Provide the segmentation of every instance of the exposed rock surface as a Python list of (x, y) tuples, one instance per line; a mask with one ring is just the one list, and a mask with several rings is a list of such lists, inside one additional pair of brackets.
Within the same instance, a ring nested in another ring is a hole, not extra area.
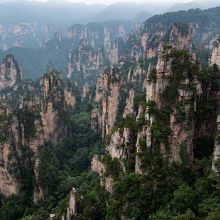
[(134, 112), (134, 98), (135, 94), (134, 90), (130, 90), (129, 93), (129, 95), (126, 101), (126, 104), (125, 109), (123, 115), (124, 119), (125, 118), (129, 116), (133, 116), (132, 115)]
[(95, 155), (92, 159), (91, 166), (91, 170), (94, 172), (98, 173), (101, 179), (101, 184), (108, 192), (112, 192), (112, 191), (114, 180), (111, 176), (107, 176), (105, 175), (106, 173), (106, 167), (102, 160), (103, 160), (103, 157), (101, 156)]
[(4, 61), (0, 66), (0, 91), (7, 89), (11, 89), (14, 88), (19, 85), (19, 81), (20, 82), (22, 78), (22, 74), (17, 63), (12, 55), (10, 55), (6, 57)]
[[(163, 48), (160, 52), (156, 67), (150, 65), (143, 81), (143, 92), (145, 95), (145, 100), (141, 101), (137, 109), (135, 111), (135, 90), (128, 90), (123, 109), (120, 114), (126, 121), (130, 115), (132, 120), (135, 116), (138, 129), (136, 132), (132, 126), (132, 121), (116, 130), (111, 128), (107, 133), (102, 130), (104, 136), (107, 134), (111, 136), (106, 146), (106, 153), (113, 159), (117, 159), (120, 163), (121, 169), (126, 173), (126, 166), (124, 162), (128, 159), (132, 151), (136, 148), (135, 171), (138, 174), (147, 174), (147, 170), (142, 167), (142, 155), (154, 150), (158, 147), (162, 156), (172, 163), (178, 164), (183, 163), (187, 166), (191, 165), (194, 158), (193, 149), (194, 139), (196, 135), (195, 128), (196, 124), (194, 123), (195, 117), (194, 112), (197, 112), (197, 100), (202, 96), (203, 92), (201, 82), (197, 79), (197, 74), (200, 68), (198, 61), (195, 56), (190, 54), (184, 50), (179, 50), (171, 46)], [(95, 98), (98, 103), (101, 99), (102, 106), (106, 107), (106, 101), (112, 93), (107, 93), (109, 75), (103, 74), (100, 78), (97, 84)], [(96, 157), (92, 163), (92, 170), (99, 173), (102, 178), (106, 168), (102, 162), (98, 162)], [(92, 113), (99, 119), (101, 114), (105, 114), (104, 118), (108, 117), (109, 109), (105, 108), (101, 108), (97, 106)], [(181, 43), (179, 47), (190, 48), (190, 38), (187, 38), (187, 43)], [(166, 132), (158, 139), (155, 138), (155, 132)], [(120, 97), (123, 85), (122, 79), (118, 89)], [(131, 77), (128, 72), (127, 82), (132, 82)], [(138, 69), (136, 69), (131, 76), (138, 75)], [(105, 128), (104, 123), (101, 126), (98, 122), (95, 126)], [(173, 89), (172, 98), (167, 92)], [(117, 105), (121, 105), (121, 99), (119, 97)], [(165, 116), (157, 116), (159, 111)], [(181, 65), (181, 72), (179, 72), (178, 66)], [(109, 188), (103, 180), (105, 188)], [(154, 112), (151, 108), (155, 108)], [(111, 71), (109, 74), (113, 74)], [(172, 83), (176, 83), (174, 86)]]
[[(76, 95), (76, 86), (69, 81), (62, 79), (59, 73), (55, 72), (46, 75), (36, 82), (23, 81), (21, 73), (17, 64), (12, 56), (8, 56), (0, 67), (0, 77), (1, 81), (0, 100), (1, 105), (0, 118), (0, 162), (0, 191), (3, 196), (8, 197), (13, 194), (18, 194), (20, 187), (21, 169), (25, 169), (25, 166), (32, 166), (35, 172), (36, 180), (38, 179), (38, 166), (40, 162), (38, 158), (39, 147), (43, 145), (48, 141), (52, 141), (55, 145), (66, 137), (67, 137), (69, 120), (64, 115), (74, 111), (75, 105), (77, 100)], [(34, 199), (35, 202), (42, 198), (43, 194), (42, 190), (40, 186), (35, 188)], [(27, 165), (31, 160), (31, 164)], [(7, 94), (10, 90), (10, 95)]]
[(110, 134), (111, 130), (113, 127), (116, 120), (119, 102), (119, 90), (120, 88), (119, 73), (117, 69), (110, 70), (108, 70), (98, 78), (97, 83), (95, 97), (95, 107), (92, 112), (92, 128), (96, 131), (101, 131), (101, 132), (103, 136), (109, 134)]
[(77, 212), (76, 207), (76, 189), (73, 187), (70, 193), (69, 197), (68, 206), (66, 210), (66, 213), (62, 215), (62, 220), (70, 220), (74, 218), (75, 215), (76, 217), (76, 210)]
[(215, 145), (213, 155), (212, 168), (213, 172), (219, 175), (220, 173), (220, 146), (219, 139), (220, 123), (220, 117), (218, 114), (217, 125), (217, 133), (215, 141)]
[(58, 31), (59, 30), (64, 30), (66, 27), (66, 25), (42, 24), (34, 22), (22, 22), (24, 23), (8, 24), (8, 25), (1, 23), (0, 26), (0, 40), (1, 38), (0, 49), (2, 50), (6, 50), (13, 47), (37, 48), (42, 47), (47, 40), (53, 37), (54, 33)]
[[(101, 73), (105, 68), (114, 64), (117, 64), (120, 58), (124, 55), (123, 47), (119, 47), (119, 45), (123, 44), (127, 39), (128, 34), (131, 29), (132, 25), (125, 22), (112, 22), (108, 23), (93, 24), (81, 25), (74, 25), (68, 29), (68, 39), (74, 42), (74, 47), (71, 51), (69, 55), (68, 68), (68, 78), (72, 78), (81, 88), (85, 96), (89, 94), (89, 90), (90, 86), (94, 85), (97, 75)], [(88, 85), (85, 90), (85, 84)]]
[(177, 23), (173, 25), (170, 34), (170, 45), (172, 45), (176, 47), (178, 49), (186, 49), (190, 51), (191, 51), (192, 47), (192, 30), (193, 29), (189, 28), (188, 24), (181, 23)]
[[(219, 141), (220, 123), (220, 106), (218, 106), (218, 116), (216, 121), (217, 129), (215, 141), (215, 143), (213, 155), (212, 168), (213, 172), (219, 174), (220, 172), (220, 145)], [(217, 65), (220, 70), (220, 42), (218, 41), (217, 40), (216, 46), (213, 50), (211, 60), (211, 65)], [(218, 105), (220, 105), (220, 101), (218, 99)]]
[(216, 45), (213, 50), (211, 58), (211, 63), (212, 65), (215, 64), (220, 68), (220, 40), (216, 42)]

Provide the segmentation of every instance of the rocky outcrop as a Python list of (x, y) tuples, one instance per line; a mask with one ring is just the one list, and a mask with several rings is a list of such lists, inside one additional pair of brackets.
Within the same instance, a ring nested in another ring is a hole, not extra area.
[(215, 140), (215, 145), (213, 154), (212, 167), (212, 171), (217, 174), (219, 175), (220, 173), (220, 133), (219, 135), (220, 131), (220, 115), (218, 115), (217, 122), (217, 132)]
[(134, 103), (135, 93), (133, 89), (129, 91), (129, 93), (128, 97), (126, 101), (126, 104), (123, 115), (123, 118), (125, 118), (129, 116), (132, 116), (134, 112)]
[(92, 112), (92, 126), (93, 130), (97, 131), (101, 131), (102, 135), (106, 135), (110, 133), (115, 123), (118, 110), (119, 102), (120, 82), (119, 75), (119, 71), (118, 69), (114, 69), (112, 70), (108, 70), (98, 78), (96, 87), (95, 100), (95, 106)]
[[(200, 69), (200, 65), (195, 57), (183, 49), (179, 50), (171, 46), (166, 46), (160, 53), (156, 66), (152, 65), (149, 66), (147, 75), (142, 74), (143, 69), (137, 66), (133, 73), (128, 72), (127, 81), (136, 85), (139, 80), (131, 80), (135, 75), (146, 76), (143, 85), (143, 94), (145, 94), (145, 100), (140, 100), (138, 109), (135, 109), (135, 91), (137, 88), (132, 89), (127, 93), (123, 110), (120, 114), (124, 119), (124, 123), (119, 128), (111, 130), (107, 132), (102, 131), (104, 136), (108, 135), (108, 142), (106, 146), (106, 153), (113, 159), (118, 159), (122, 170), (126, 172), (126, 165), (124, 162), (128, 160), (129, 156), (132, 152), (136, 151), (135, 166), (135, 172), (139, 174), (146, 174), (147, 170), (142, 165), (143, 157), (150, 156), (149, 152), (159, 149), (160, 154), (171, 163), (179, 164), (183, 163), (188, 167), (193, 161), (193, 146), (195, 130), (194, 118), (194, 114), (198, 97), (200, 97), (203, 91), (201, 83), (197, 80), (197, 73)], [(96, 115), (97, 119), (97, 127), (107, 128), (107, 121), (101, 120), (100, 115), (104, 114), (104, 119), (109, 116), (109, 111), (115, 108), (106, 108), (109, 98), (112, 94), (108, 88), (110, 76), (103, 73), (97, 84), (95, 97), (97, 102), (101, 101), (101, 105), (93, 110), (93, 116)], [(92, 164), (92, 169), (97, 172), (102, 176), (106, 168), (101, 162), (97, 166), (101, 169), (95, 168)], [(117, 105), (121, 105), (121, 90), (123, 86), (122, 80), (117, 87), (119, 93)], [(110, 71), (109, 74), (114, 74)], [(98, 123), (105, 122), (102, 124)]]
[(220, 40), (218, 41), (217, 41), (212, 53), (211, 60), (210, 60), (212, 65), (215, 64), (220, 68)]
[(48, 39), (52, 38), (55, 32), (59, 30), (64, 30), (66, 27), (66, 25), (60, 24), (61, 25), (53, 24), (42, 24), (34, 22), (23, 22), (11, 24), (7, 24), (7, 26), (4, 22), (0, 24), (0, 40), (1, 38), (0, 49), (3, 50), (7, 50), (13, 47), (36, 48), (43, 47), (45, 43)]
[(66, 127), (68, 123), (66, 125), (66, 119), (64, 113), (69, 111), (73, 111), (76, 103), (75, 86), (68, 83), (62, 80), (58, 72), (53, 72), (47, 75), (46, 75), (40, 80), (40, 84), (42, 89), (42, 96), (43, 98), (41, 103), (42, 107), (42, 122), (44, 129), (44, 134), (45, 140), (53, 140), (55, 143), (61, 140), (63, 136), (65, 137), (67, 133)]
[[(188, 163), (193, 160), (193, 136), (194, 132), (193, 113), (195, 110), (195, 104), (196, 96), (200, 96), (202, 92), (201, 86), (196, 77), (196, 75), (191, 75), (190, 66), (186, 67), (184, 63), (190, 63), (187, 65), (198, 65), (195, 58), (181, 50), (181, 51), (168, 47), (163, 50), (160, 55), (155, 70), (154, 69), (149, 73), (146, 88), (146, 110), (144, 115), (142, 108), (140, 105), (139, 114), (145, 117), (145, 122), (141, 130), (138, 134), (137, 147), (137, 155), (141, 154), (141, 148), (148, 149), (156, 147), (159, 140), (159, 144), (158, 146), (162, 154), (169, 158), (170, 162), (179, 163), (183, 162), (183, 154), (188, 156)], [(140, 158), (136, 157), (136, 173), (142, 173), (140, 166)], [(155, 132), (164, 132), (164, 137), (154, 137)], [(181, 72), (180, 73), (174, 64), (179, 64), (181, 68)], [(157, 115), (159, 111), (163, 115), (164, 119)]]
[(19, 82), (20, 84), (22, 78), (22, 74), (20, 69), (16, 61), (12, 55), (8, 55), (0, 66), (0, 92), (5, 91), (3, 90), (15, 89), (19, 86)]
[(186, 49), (190, 51), (192, 50), (192, 30), (189, 26), (188, 24), (184, 23), (175, 23), (172, 27), (171, 29), (170, 36), (169, 44), (175, 46), (175, 48), (180, 49)]
[(124, 128), (123, 134), (119, 131), (114, 132), (111, 136), (111, 140), (109, 145), (106, 148), (106, 149), (108, 153), (111, 157), (112, 158), (116, 158), (120, 160), (118, 161), (122, 161), (127, 158), (128, 153), (126, 149), (128, 144), (130, 143), (130, 132), (129, 128)]
[[(212, 164), (212, 168), (213, 172), (219, 175), (220, 171), (220, 137), (219, 139), (220, 133), (220, 100), (218, 100), (218, 111), (217, 109), (218, 116), (216, 122), (217, 131), (216, 134), (214, 148)], [(218, 69), (220, 69), (220, 42), (218, 41), (217, 40), (216, 47), (214, 47), (211, 58), (211, 62), (210, 65), (217, 65)], [(219, 96), (218, 97), (219, 99)]]
[(102, 187), (103, 186), (108, 192), (112, 192), (112, 191), (114, 180), (111, 176), (107, 176), (106, 173), (106, 166), (103, 162), (103, 157), (101, 156), (95, 155), (92, 160), (91, 163), (91, 170), (94, 172), (98, 173), (101, 179), (100, 182)]
[[(92, 24), (82, 25), (75, 25), (69, 28), (68, 33), (68, 39), (74, 42), (74, 47), (69, 54), (68, 69), (68, 78), (72, 78), (78, 85), (85, 96), (89, 94), (89, 88), (95, 84), (96, 78), (103, 70), (105, 68), (113, 65), (118, 63), (119, 59), (123, 56), (124, 52), (124, 48), (118, 46), (125, 42), (127, 38), (128, 33), (132, 25), (121, 22), (114, 22), (113, 24), (109, 23)], [(85, 84), (88, 85), (85, 90)]]
[[(0, 93), (4, 94), (6, 89), (11, 91), (7, 98), (1, 98), (0, 117), (0, 162), (0, 192), (3, 196), (8, 197), (13, 194), (18, 194), (20, 187), (21, 174), (26, 169), (33, 169), (35, 173), (36, 183), (38, 179), (38, 168), (40, 161), (38, 157), (39, 151), (39, 147), (50, 141), (55, 144), (59, 143), (67, 136), (69, 123), (68, 115), (74, 112), (75, 105), (77, 101), (76, 95), (77, 91), (74, 84), (67, 80), (63, 80), (58, 72), (55, 71), (42, 77), (40, 80), (34, 83), (30, 81), (22, 81), (20, 70), (16, 62), (12, 56), (8, 56), (5, 60), (1, 67), (0, 75), (2, 80), (2, 85)], [(36, 184), (34, 191), (34, 203), (43, 197), (43, 192), (40, 186)], [(13, 104), (17, 101), (17, 107)]]
[[(41, 140), (40, 139), (41, 135), (37, 131), (36, 125), (38, 124), (37, 115), (31, 111), (37, 109), (31, 109), (27, 106), (25, 106), (24, 109), (20, 109), (17, 113), (10, 113), (10, 115), (5, 114), (1, 115), (1, 121), (0, 123), (3, 130), (0, 146), (1, 150), (1, 168), (0, 179), (0, 191), (6, 198), (13, 194), (17, 194), (20, 188), (20, 168), (24, 167), (27, 162), (29, 158), (23, 157), (29, 152), (34, 152), (36, 149), (36, 143), (40, 144)], [(40, 135), (34, 140), (33, 136), (35, 132)], [(28, 116), (30, 121), (26, 121)]]
[(66, 210), (66, 213), (62, 215), (62, 220), (69, 220), (73, 219), (76, 215), (77, 214), (76, 205), (76, 189), (73, 187), (70, 193), (69, 197), (68, 206)]
[(118, 62), (119, 58), (119, 54), (117, 53), (119, 53), (118, 46), (119, 45), (113, 44), (113, 48), (110, 50), (109, 59), (111, 65), (119, 63)]
[(121, 62), (120, 64), (112, 68), (107, 70), (97, 78), (96, 88), (94, 102), (94, 106), (92, 111), (91, 122), (91, 126), (93, 130), (97, 132), (101, 132), (103, 137), (110, 134), (118, 116), (124, 118), (133, 116), (137, 113), (135, 109), (135, 91), (141, 92), (147, 70), (147, 64), (143, 62), (142, 65), (138, 62), (130, 63), (132, 62)]

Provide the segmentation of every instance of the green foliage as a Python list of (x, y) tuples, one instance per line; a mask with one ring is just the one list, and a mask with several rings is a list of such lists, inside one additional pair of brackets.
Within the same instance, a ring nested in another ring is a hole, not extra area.
[(187, 148), (187, 144), (184, 142), (183, 141), (180, 145), (180, 151), (179, 155), (180, 153), (180, 158), (182, 162), (183, 165), (189, 165), (190, 161), (189, 151), (188, 153)]
[(156, 83), (157, 77), (156, 73), (157, 75), (156, 69), (155, 69), (151, 70), (151, 71), (148, 77), (149, 77), (150, 82)]
[(203, 137), (199, 137), (198, 140), (195, 141), (194, 148), (194, 157), (200, 159), (204, 158), (209, 157), (212, 155), (214, 148), (213, 150), (214, 146), (214, 137), (210, 136), (205, 136)]
[(216, 136), (215, 139), (218, 145), (219, 143), (220, 145), (220, 132), (219, 128), (216, 132)]
[(154, 115), (158, 114), (158, 110), (157, 105), (155, 101), (149, 100), (146, 105), (147, 109), (149, 114), (154, 114)]
[(107, 155), (104, 155), (102, 159), (102, 163), (104, 163), (106, 167), (106, 171), (105, 175), (107, 176), (111, 176), (115, 178), (119, 176), (121, 172), (121, 165), (118, 159), (117, 158), (113, 158), (112, 160), (111, 156)]
[(42, 188), (45, 196), (52, 195), (53, 195), (55, 191), (57, 186), (57, 182), (59, 181), (59, 168), (58, 170), (59, 163), (55, 155), (55, 154), (52, 143), (48, 142), (43, 146), (41, 147), (39, 157), (39, 161), (38, 174), (39, 172), (38, 180), (39, 184)]
[(192, 188), (185, 184), (179, 186), (177, 190), (174, 192), (173, 196), (174, 196), (171, 202), (171, 204), (175, 204), (173, 205), (174, 209), (174, 212), (178, 213), (182, 213), (189, 208), (194, 209), (194, 207), (196, 200), (196, 194), (192, 189)]
[(26, 105), (24, 108), (24, 109), (19, 110), (17, 113), (18, 119), (20, 124), (22, 123), (24, 127), (24, 134), (26, 139), (28, 140), (33, 137), (34, 137), (35, 133), (35, 120), (39, 119), (39, 114), (37, 109), (30, 110)]
[(174, 24), (177, 28), (179, 32), (180, 30), (181, 35), (183, 36), (187, 36), (189, 33), (189, 25), (186, 23), (179, 22)]
[(163, 48), (165, 50), (171, 50), (173, 47), (174, 46), (168, 45), (164, 45)]
[(127, 117), (124, 119), (124, 123), (123, 127), (128, 128), (133, 131), (135, 131), (133, 132), (137, 131), (137, 123), (134, 117)]
[(22, 220), (33, 220), (33, 216), (27, 216), (21, 219)]
[(0, 118), (0, 143), (4, 143), (2, 142), (6, 141), (8, 133), (7, 129), (8, 131), (7, 124), (9, 120), (9, 117), (6, 115), (1, 115)]
[[(84, 220), (93, 219), (119, 220), (122, 216), (128, 220), (162, 219), (170, 220), (219, 219), (220, 203), (220, 177), (210, 175), (210, 157), (213, 146), (213, 137), (200, 137), (194, 141), (195, 146), (195, 160), (189, 169), (189, 155), (185, 141), (180, 146), (180, 156), (184, 166), (176, 164), (170, 165), (165, 155), (161, 153), (161, 142), (165, 145), (165, 151), (169, 152), (169, 138), (172, 134), (169, 126), (170, 116), (174, 108), (178, 111), (179, 124), (185, 118), (183, 105), (177, 99), (181, 81), (192, 76), (197, 76), (205, 90), (216, 75), (218, 69), (215, 65), (208, 71), (200, 72), (198, 63), (194, 64), (189, 63), (190, 55), (186, 50), (173, 50), (172, 55), (173, 59), (172, 66), (173, 75), (169, 77), (169, 84), (161, 95), (162, 107), (158, 108), (155, 102), (151, 101), (146, 102), (145, 97), (140, 93), (135, 98), (135, 111), (140, 104), (147, 108), (148, 113), (155, 117), (152, 126), (152, 146), (148, 147), (145, 139), (139, 141), (141, 150), (137, 155), (141, 160), (142, 175), (135, 174), (136, 141), (138, 131), (146, 122), (144, 116), (138, 121), (132, 116), (119, 120), (115, 130), (122, 132), (124, 128), (130, 129), (130, 146), (121, 146), (129, 158), (124, 161), (126, 172), (122, 172), (121, 161), (112, 158), (106, 153), (101, 160), (105, 164), (106, 170), (105, 177), (110, 176), (114, 178), (113, 193), (106, 192), (100, 184), (100, 179), (98, 175), (89, 171), (92, 156), (104, 150), (99, 135), (93, 133), (90, 128), (90, 119), (91, 103), (79, 102), (75, 113), (61, 116), (64, 121), (68, 120), (69, 130), (67, 141), (54, 146), (49, 142), (42, 146), (39, 152), (39, 174), (37, 182), (44, 192), (44, 199), (37, 205), (32, 204), (32, 198), (28, 198), (28, 195), (33, 195), (33, 190), (35, 186), (32, 161), (23, 160), (30, 153), (25, 146), (19, 146), (23, 156), (21, 162), (16, 158), (12, 157), (19, 165), (22, 170), (21, 174), (22, 192), (19, 196), (4, 200), (0, 210), (0, 219), (7, 219), (40, 220), (47, 219), (49, 213), (54, 212), (59, 220), (68, 205), (69, 193), (74, 185), (76, 189), (77, 215), (76, 219)], [(27, 109), (18, 112), (20, 122), (24, 125), (26, 137), (31, 139), (35, 132), (34, 123), (38, 116)], [(207, 102), (197, 111), (196, 120), (208, 119), (209, 111), (214, 111), (216, 102)], [(119, 70), (115, 67), (111, 83), (118, 82), (117, 74)], [(156, 82), (156, 70), (153, 70), (149, 77), (152, 82)], [(186, 26), (177, 23), (183, 35), (187, 34)], [(123, 73), (133, 67), (134, 63), (127, 63)], [(124, 103), (128, 90), (124, 87), (122, 98)], [(143, 68), (147, 68), (147, 61), (142, 59), (140, 63)], [(63, 103), (57, 103), (56, 107), (62, 113)], [(194, 85), (189, 85), (186, 89), (195, 92)], [(5, 135), (1, 135), (0, 140), (5, 140)], [(51, 91), (49, 98), (54, 97)], [(164, 49), (172, 49), (167, 45)], [(0, 127), (0, 132), (5, 129)], [(214, 88), (210, 88), (214, 91), (218, 87)], [(87, 50), (92, 48), (83, 48)], [(122, 105), (119, 110), (122, 111)]]
[(157, 122), (153, 123), (151, 128), (152, 130), (153, 137), (156, 143), (163, 143), (167, 144), (169, 135), (171, 134), (171, 130), (170, 127), (165, 124), (155, 123)]
[(23, 202), (24, 202), (22, 197), (17, 196), (12, 196), (10, 199), (6, 199), (0, 209), (0, 214), (1, 220), (11, 220), (20, 219), (23, 215), (25, 207), (24, 208)]
[[(173, 59), (171, 65), (173, 73), (169, 77), (169, 82), (165, 89), (161, 94), (161, 99), (169, 105), (173, 105), (176, 104), (179, 93), (178, 89), (180, 88), (181, 83), (182, 79), (183, 81), (187, 76), (188, 78), (190, 73), (197, 72), (199, 66), (195, 64), (191, 64), (190, 59), (190, 55), (188, 51), (186, 50), (182, 50), (172, 49), (172, 51), (168, 56), (167, 58), (172, 57)], [(189, 85), (189, 87), (184, 89), (186, 89), (193, 90), (192, 85)]]

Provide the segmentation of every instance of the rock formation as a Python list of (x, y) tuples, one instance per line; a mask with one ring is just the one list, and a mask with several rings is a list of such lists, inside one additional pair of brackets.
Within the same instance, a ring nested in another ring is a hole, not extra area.
[[(217, 129), (215, 141), (215, 145), (213, 154), (212, 169), (215, 173), (219, 174), (220, 170), (220, 164), (219, 166), (220, 156), (220, 148), (219, 139), (220, 121), (220, 106), (218, 106), (218, 116), (216, 121), (217, 127)], [(217, 65), (217, 66), (220, 70), (220, 45), (219, 41), (217, 41), (216, 46), (213, 50), (211, 60), (211, 65)], [(218, 105), (220, 105), (219, 99), (218, 101)]]
[(69, 220), (73, 219), (76, 215), (76, 191), (74, 187), (73, 187), (70, 193), (69, 197), (68, 206), (66, 210), (66, 213), (62, 215), (62, 220)]
[(12, 55), (8, 55), (0, 66), (0, 91), (2, 91), (8, 89), (16, 88), (16, 86), (18, 86), (22, 78), (22, 74), (20, 69), (17, 63)]
[(211, 63), (212, 65), (215, 64), (219, 67), (220, 67), (220, 40), (218, 41), (217, 41), (212, 53), (211, 59)]
[(108, 70), (103, 74), (101, 75), (97, 81), (96, 91), (95, 96), (95, 107), (92, 112), (92, 128), (96, 131), (102, 130), (101, 131), (103, 136), (109, 134), (110, 134), (111, 130), (113, 127), (116, 120), (119, 102), (119, 91), (120, 87), (119, 74), (118, 69), (114, 69), (112, 70)]
[[(42, 77), (39, 81), (34, 84), (31, 82), (26, 82), (22, 80), (22, 76), (17, 63), (12, 56), (7, 56), (0, 68), (1, 89), (0, 94), (1, 109), (0, 114), (0, 129), (1, 133), (0, 138), (0, 157), (1, 161), (0, 170), (0, 193), (6, 197), (8, 197), (13, 194), (18, 194), (20, 187), (21, 169), (25, 169), (27, 166), (31, 166), (35, 170), (36, 180), (38, 175), (38, 170), (37, 168), (39, 163), (38, 156), (39, 147), (45, 144), (46, 141), (51, 141), (56, 144), (68, 136), (68, 113), (73, 112), (77, 99), (76, 97), (77, 91), (74, 84), (69, 81), (62, 79), (59, 73), (53, 72)], [(35, 201), (38, 197), (42, 197), (42, 192), (39, 187), (38, 193), (35, 193)], [(16, 110), (15, 101), (17, 104), (17, 108)], [(28, 165), (29, 161), (32, 165)], [(10, 96), (8, 94), (10, 90)]]

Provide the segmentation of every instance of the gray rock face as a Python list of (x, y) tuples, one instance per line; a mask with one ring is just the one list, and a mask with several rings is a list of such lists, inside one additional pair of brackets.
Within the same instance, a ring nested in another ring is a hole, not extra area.
[[(48, 141), (52, 142), (55, 144), (61, 141), (66, 137), (67, 131), (67, 126), (68, 122), (61, 116), (61, 112), (73, 112), (76, 102), (76, 90), (75, 85), (68, 81), (61, 78), (59, 74), (55, 71), (42, 77), (40, 80), (35, 82), (22, 80), (22, 75), (17, 63), (13, 57), (8, 55), (0, 67), (0, 133), (0, 191), (3, 196), (8, 197), (19, 192), (20, 186), (20, 172), (18, 163), (21, 159), (25, 165), (25, 160), (30, 160), (34, 163), (33, 168), (35, 173), (36, 181), (38, 180), (38, 167), (40, 163), (39, 159), (38, 159), (39, 147)], [(43, 197), (43, 193), (41, 187), (36, 187), (34, 191), (34, 202), (36, 202)], [(26, 151), (30, 152), (28, 157), (23, 155)]]
[(218, 115), (217, 122), (217, 133), (215, 141), (214, 151), (213, 153), (212, 168), (213, 172), (217, 174), (218, 176), (220, 173), (220, 141), (219, 143), (220, 137), (220, 115)]
[[(89, 87), (94, 85), (97, 77), (105, 68), (113, 65), (118, 63), (119, 60), (124, 54), (123, 48), (118, 46), (124, 43), (127, 39), (128, 34), (133, 24), (129, 24), (121, 22), (115, 22), (111, 23), (92, 24), (82, 25), (74, 25), (70, 27), (67, 35), (68, 39), (74, 42), (73, 44), (74, 46), (70, 53), (69, 57), (68, 68), (68, 78), (73, 78), (84, 93), (84, 96), (89, 94)], [(86, 90), (84, 88), (85, 84), (89, 84)]]
[(216, 64), (220, 69), (220, 41), (219, 39), (216, 43), (216, 45), (213, 50), (211, 58), (211, 65)]
[(76, 189), (73, 187), (70, 193), (69, 197), (68, 206), (66, 210), (66, 213), (62, 215), (62, 220), (69, 220), (73, 219), (77, 212), (75, 211), (77, 211), (76, 208)]
[(41, 24), (33, 22), (22, 22), (24, 23), (10, 24), (6, 25), (1, 23), (0, 26), (0, 40), (1, 38), (0, 48), (1, 50), (5, 50), (9, 49), (13, 47), (37, 48), (44, 46), (45, 42), (49, 39), (52, 38), (55, 32), (64, 30), (67, 26), (65, 25)]
[(101, 131), (102, 135), (106, 135), (110, 133), (115, 123), (118, 110), (119, 100), (120, 84), (119, 73), (117, 70), (109, 71), (108, 70), (98, 78), (96, 87), (95, 100), (95, 107), (92, 112), (92, 128), (96, 131)]
[[(219, 175), (220, 171), (220, 141), (219, 143), (220, 137), (220, 111), (218, 108), (218, 115), (216, 123), (217, 125), (217, 130), (216, 134), (214, 150), (213, 154), (212, 167), (213, 172)], [(220, 41), (217, 41), (216, 45), (213, 50), (210, 62), (211, 65), (217, 65), (220, 70)], [(220, 104), (220, 101), (217, 102)]]
[(10, 55), (6, 57), (2, 64), (0, 64), (0, 92), (7, 89), (12, 89), (17, 87), (20, 82), (22, 78), (22, 74), (18, 65), (13, 56)]

